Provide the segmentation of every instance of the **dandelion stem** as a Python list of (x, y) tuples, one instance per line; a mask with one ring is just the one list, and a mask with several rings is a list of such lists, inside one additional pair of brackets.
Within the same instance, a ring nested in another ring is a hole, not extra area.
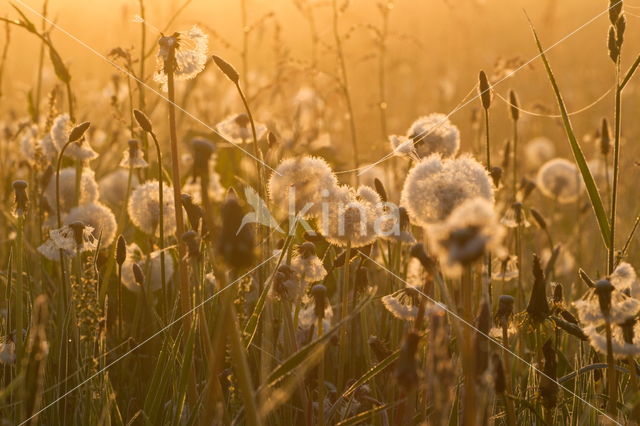
[[(347, 318), (349, 292), (350, 270), (351, 244), (349, 240), (345, 252), (345, 258), (343, 268), (343, 272), (341, 290), (341, 319)], [(341, 328), (339, 342), (339, 347), (338, 372), (337, 383), (338, 389), (343, 389), (344, 382), (345, 366), (347, 363), (346, 355), (347, 339), (347, 326), (346, 324)]]
[(167, 309), (168, 293), (167, 295), (166, 277), (165, 254), (164, 215), (164, 201), (163, 176), (162, 155), (158, 139), (154, 132), (150, 132), (156, 151), (158, 166), (159, 211), (159, 241), (158, 241), (160, 253), (161, 282), (163, 299), (162, 303), (163, 309), (163, 314), (166, 315), (168, 311)]
[(15, 311), (16, 319), (15, 323), (16, 327), (16, 334), (15, 338), (17, 359), (18, 361), (22, 359), (23, 349), (23, 335), (22, 331), (24, 327), (24, 314), (23, 310), (24, 304), (24, 284), (23, 279), (24, 257), (24, 218), (22, 213), (18, 216), (17, 225), (16, 250), (17, 261), (16, 280)]
[(607, 361), (608, 368), (607, 369), (607, 381), (608, 391), (607, 412), (614, 416), (616, 415), (617, 397), (617, 378), (616, 380), (617, 373), (615, 367), (615, 361), (613, 356), (612, 339), (612, 331), (610, 322), (607, 319), (606, 326)]
[[(318, 364), (318, 384), (317, 382), (318, 390), (318, 419), (317, 424), (320, 426), (324, 426), (325, 422), (324, 415), (325, 385), (324, 383), (325, 379), (325, 368), (324, 351), (322, 357)], [(317, 321), (317, 331), (318, 339), (321, 339), (323, 334), (323, 320), (322, 316), (318, 316)]]
[[(178, 277), (180, 292), (181, 307), (183, 313), (189, 312), (190, 308), (189, 288), (186, 267), (184, 259), (185, 255), (185, 245), (181, 238), (184, 231), (183, 215), (181, 202), (179, 158), (176, 123), (175, 102), (174, 72), (175, 60), (175, 47), (171, 47), (166, 69), (168, 85), (170, 137), (171, 147), (172, 173), (176, 222), (176, 236), (178, 252), (178, 266), (179, 272)], [(185, 334), (188, 330), (188, 327), (191, 322), (190, 313), (183, 323), (185, 327)]]

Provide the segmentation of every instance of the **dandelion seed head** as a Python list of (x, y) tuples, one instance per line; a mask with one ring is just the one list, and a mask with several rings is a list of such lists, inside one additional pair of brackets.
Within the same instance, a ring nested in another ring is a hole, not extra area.
[(377, 208), (382, 202), (380, 196), (375, 189), (369, 186), (363, 185), (359, 185), (356, 195), (363, 202), (370, 205), (373, 208)]
[[(60, 170), (59, 180), (60, 184), (60, 206), (62, 212), (67, 212), (76, 205), (81, 205), (94, 202), (98, 199), (98, 186), (95, 180), (95, 176), (94, 171), (87, 167), (83, 167), (82, 171), (80, 189), (80, 199), (78, 203), (76, 200), (76, 168), (72, 167), (68, 167)], [(56, 205), (56, 176), (54, 174), (49, 181), (44, 191), (44, 196), (51, 210), (55, 213)]]
[(436, 153), (440, 154), (444, 158), (453, 157), (458, 152), (460, 145), (460, 133), (457, 127), (450, 122), (446, 115), (439, 113), (434, 113), (421, 117), (414, 121), (408, 130), (406, 136), (413, 141), (413, 148), (420, 159)]
[[(253, 137), (252, 130), (249, 118), (246, 114), (235, 114), (227, 117), (216, 125), (216, 130), (226, 139), (236, 144), (242, 144), (253, 143)], [(255, 122), (256, 136), (257, 140), (261, 140), (266, 134), (268, 130), (267, 126), (262, 123)]]
[(49, 238), (42, 245), (38, 247), (38, 251), (47, 258), (55, 261), (59, 260), (60, 250), (68, 257), (74, 257), (78, 254), (87, 251), (92, 251), (96, 249), (98, 243), (93, 234), (93, 228), (76, 221), (57, 229), (53, 229), (49, 231)]
[(317, 255), (313, 254), (307, 257), (301, 254), (296, 254), (291, 261), (291, 269), (304, 281), (310, 283), (318, 282), (324, 279), (327, 274), (327, 272), (321, 260)]
[(273, 203), (286, 211), (288, 208), (291, 196), (294, 200), (296, 213), (304, 208), (309, 202), (312, 206), (307, 215), (317, 214), (321, 202), (326, 200), (326, 195), (337, 187), (337, 179), (331, 168), (326, 161), (318, 157), (304, 156), (300, 158), (291, 158), (282, 161), (271, 176), (268, 183), (268, 193)]
[[(612, 351), (614, 356), (619, 359), (640, 356), (640, 323), (635, 322), (634, 331), (634, 338), (632, 342), (627, 342), (623, 337), (621, 327), (617, 326), (614, 327), (612, 335)], [(583, 328), (583, 332), (588, 336), (591, 345), (599, 354), (607, 355), (607, 339), (605, 333), (601, 331), (594, 325), (590, 325)]]
[(556, 158), (544, 164), (539, 170), (537, 174), (536, 181), (538, 187), (545, 196), (556, 200), (560, 203), (570, 203), (576, 201), (584, 189), (582, 179), (578, 170), (574, 164), (565, 159), (560, 158)]
[(168, 79), (165, 67), (172, 49), (175, 49), (175, 59), (174, 76), (176, 80), (188, 80), (193, 78), (204, 69), (208, 56), (208, 36), (204, 33), (202, 29), (194, 25), (190, 30), (175, 33), (170, 36), (164, 36), (160, 38), (156, 69), (154, 76), (154, 81), (161, 84), (166, 92)]
[(480, 197), (492, 203), (494, 199), (494, 188), (490, 178), (484, 167), (473, 158), (465, 156), (454, 159), (444, 160), (437, 154), (423, 159), (412, 168), (405, 181), (401, 196), (401, 205), (406, 208), (410, 218), (414, 224), (424, 226), (444, 220), (454, 209), (468, 199)]
[(23, 131), (24, 133), (20, 141), (20, 149), (23, 157), (26, 162), (31, 165), (35, 165), (43, 154), (43, 149), (41, 145), (41, 141), (38, 136), (39, 136), (38, 125), (32, 124)]
[(454, 209), (446, 221), (427, 226), (428, 239), (432, 252), (437, 256), (446, 275), (453, 277), (459, 277), (463, 267), (472, 263), (481, 258), (484, 253), (490, 252), (501, 256), (505, 252), (501, 244), (505, 234), (504, 228), (498, 224), (492, 202), (482, 198), (477, 197), (464, 202)]
[(103, 248), (111, 245), (114, 241), (117, 229), (116, 219), (113, 213), (109, 208), (98, 202), (86, 204), (72, 208), (64, 219), (64, 224), (70, 224), (79, 221), (91, 227), (93, 236), (96, 239), (101, 238), (100, 244)]
[(536, 137), (528, 142), (525, 146), (525, 159), (530, 170), (537, 170), (542, 165), (554, 157), (556, 152), (554, 143), (549, 139), (545, 137)]
[[(616, 324), (621, 324), (629, 318), (634, 317), (640, 312), (640, 301), (626, 295), (620, 291), (614, 289), (611, 294), (611, 301), (608, 316), (610, 322)], [(600, 326), (606, 323), (607, 317), (603, 313), (598, 298), (592, 289), (583, 299), (573, 302), (573, 306), (576, 308), (580, 322), (584, 326)]]
[[(148, 255), (144, 254), (137, 244), (132, 243), (127, 246), (127, 256), (125, 261), (122, 266), (122, 284), (133, 293), (140, 294), (142, 289), (135, 279), (133, 268), (134, 263), (140, 265), (147, 277), (146, 283), (148, 287), (145, 291), (155, 292), (162, 288), (161, 265), (161, 252), (158, 250), (152, 252)], [(170, 282), (174, 272), (174, 263), (173, 258), (169, 253), (165, 253), (164, 258), (166, 283)]]
[[(128, 202), (128, 213), (133, 224), (142, 231), (149, 235), (158, 235), (160, 222), (159, 185), (157, 180), (151, 180), (137, 187), (132, 193)], [(173, 191), (171, 187), (165, 184), (163, 187), (163, 213), (164, 231), (165, 235), (173, 234), (176, 228), (176, 219), (175, 215)]]
[(405, 136), (389, 135), (389, 141), (394, 155), (399, 156), (411, 156), (415, 152), (413, 145), (413, 139)]
[(334, 197), (328, 204), (328, 211), (322, 214), (319, 218), (318, 222), (321, 234), (326, 238), (329, 243), (340, 247), (344, 247), (350, 244), (352, 248), (362, 247), (372, 243), (376, 240), (377, 236), (375, 227), (376, 213), (374, 209), (367, 203), (357, 200), (352, 191), (347, 191), (343, 188), (337, 188), (332, 195)]
[(637, 285), (637, 277), (635, 269), (629, 263), (625, 262), (621, 262), (614, 270), (610, 277), (610, 281), (617, 290), (622, 291), (628, 291), (633, 297), (632, 291)]
[(123, 157), (119, 165), (120, 167), (128, 169), (131, 168), (135, 169), (144, 168), (148, 167), (149, 165), (145, 159), (143, 158), (143, 154), (139, 147), (139, 143), (136, 139), (129, 140), (129, 145), (128, 149), (123, 152)]
[[(100, 200), (112, 207), (116, 208), (123, 207), (126, 203), (128, 179), (129, 175), (128, 171), (120, 168), (108, 174), (100, 179), (98, 183), (99, 188)], [(135, 189), (140, 184), (137, 176), (134, 173), (131, 177), (131, 190)]]
[(406, 321), (410, 321), (415, 320), (418, 312), (418, 307), (412, 304), (406, 304), (395, 294), (386, 295), (381, 298), (384, 307), (395, 317), (402, 320)]

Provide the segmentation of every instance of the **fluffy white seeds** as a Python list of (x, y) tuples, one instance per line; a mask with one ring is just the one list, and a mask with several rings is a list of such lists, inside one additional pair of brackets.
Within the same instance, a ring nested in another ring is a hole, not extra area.
[(434, 113), (421, 117), (414, 121), (408, 130), (406, 137), (413, 141), (413, 148), (420, 159), (435, 153), (439, 154), (445, 158), (455, 156), (459, 149), (460, 145), (460, 133), (457, 127), (450, 122), (446, 115), (438, 113)]
[(444, 220), (454, 209), (465, 201), (479, 196), (493, 204), (494, 198), (494, 187), (489, 175), (483, 166), (474, 159), (468, 156), (463, 156), (456, 159), (443, 159), (437, 154), (423, 159), (411, 169), (405, 181), (401, 196), (401, 205), (406, 208), (412, 222), (417, 225), (424, 226)]
[(578, 170), (574, 164), (565, 159), (558, 158), (549, 161), (542, 166), (537, 173), (536, 182), (539, 188), (544, 195), (561, 203), (570, 203), (576, 201), (584, 189), (582, 179)]
[[(159, 185), (157, 181), (154, 180), (146, 182), (135, 189), (132, 193), (128, 203), (128, 213), (132, 223), (142, 231), (149, 235), (158, 235), (160, 218)], [(173, 191), (171, 187), (165, 184), (163, 187), (163, 211), (164, 233), (168, 235), (175, 232), (176, 226)]]
[[(96, 201), (98, 197), (98, 186), (95, 180), (95, 175), (93, 171), (87, 167), (82, 168), (82, 172), (80, 190), (80, 197), (79, 204), (76, 200), (76, 170), (73, 166), (60, 170), (60, 206), (62, 212), (66, 212), (76, 205), (82, 205)], [(51, 210), (55, 215), (56, 207), (56, 177), (54, 173), (49, 181), (44, 192), (44, 196)]]
[(108, 247), (114, 241), (117, 229), (116, 219), (112, 211), (101, 203), (96, 202), (83, 205), (73, 208), (65, 218), (63, 222), (67, 225), (78, 221), (93, 228), (92, 234), (96, 240), (100, 238), (100, 243), (101, 247)]

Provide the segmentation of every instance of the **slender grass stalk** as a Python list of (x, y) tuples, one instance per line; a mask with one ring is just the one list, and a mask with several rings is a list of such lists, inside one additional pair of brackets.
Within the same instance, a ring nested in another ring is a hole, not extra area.
[[(460, 345), (461, 354), (463, 366), (464, 382), (463, 419), (464, 426), (472, 426), (476, 424), (476, 415), (477, 411), (476, 400), (475, 367), (475, 360), (473, 344), (473, 334), (469, 326), (463, 327), (463, 341)], [(462, 306), (463, 314), (466, 321), (470, 324), (474, 324), (473, 315), (473, 304), (472, 300), (473, 286), (473, 272), (471, 266), (466, 266), (461, 280)]]
[[(350, 240), (345, 250), (345, 261), (343, 268), (341, 288), (341, 318), (343, 319), (347, 317), (349, 293), (350, 281), (350, 270), (351, 246)], [(339, 390), (343, 389), (345, 371), (344, 367), (347, 363), (347, 326), (345, 325), (340, 329), (339, 344), (339, 352), (337, 368), (338, 372), (337, 377), (337, 387)]]
[(614, 124), (613, 169), (613, 181), (611, 197), (610, 222), (610, 241), (608, 251), (608, 259), (607, 270), (609, 274), (613, 272), (615, 259), (616, 218), (617, 214), (617, 205), (619, 177), (619, 171), (621, 123), (621, 96), (622, 90), (620, 84), (620, 65), (618, 60), (616, 67), (616, 82), (615, 101)]
[[(35, 110), (35, 122), (38, 122), (40, 115), (40, 103), (42, 91), (43, 74), (45, 54), (45, 43), (41, 41), (39, 52), (38, 67), (36, 85), (36, 91), (34, 104)], [(41, 32), (45, 32), (46, 28), (46, 24), (48, 9), (48, 0), (43, 1), (42, 11)]]

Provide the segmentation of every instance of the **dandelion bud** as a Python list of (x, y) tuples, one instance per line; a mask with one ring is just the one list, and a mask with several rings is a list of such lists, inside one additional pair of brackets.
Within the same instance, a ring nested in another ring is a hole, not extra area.
[(578, 271), (579, 275), (582, 280), (587, 286), (591, 288), (595, 287), (595, 283), (589, 276), (581, 267)]
[(494, 321), (497, 325), (502, 326), (508, 325), (508, 323), (513, 313), (515, 300), (513, 296), (507, 295), (501, 295), (499, 298), (497, 311), (494, 316)]
[(609, 56), (614, 63), (617, 63), (619, 55), (619, 48), (617, 42), (615, 30), (612, 25), (609, 30), (607, 44), (608, 48)]
[(519, 117), (519, 101), (517, 95), (514, 90), (510, 90), (509, 94), (510, 102), (510, 111), (511, 119), (514, 121), (518, 121)]
[(192, 229), (197, 230), (199, 229), (200, 220), (202, 219), (203, 215), (202, 209), (197, 205), (193, 201), (191, 195), (183, 193), (181, 195), (182, 205), (186, 212), (189, 223)]
[(407, 335), (403, 343), (398, 360), (396, 362), (396, 369), (395, 376), (400, 386), (407, 390), (414, 388), (418, 382), (418, 368), (416, 360), (416, 354), (420, 337), (417, 332), (411, 331)]
[(239, 74), (232, 65), (227, 62), (223, 59), (216, 55), (213, 55), (213, 59), (215, 63), (219, 68), (233, 83), (237, 84), (239, 80)]
[(116, 261), (119, 266), (122, 266), (123, 264), (126, 260), (127, 255), (126, 246), (126, 241), (123, 235), (120, 235), (117, 240), (116, 247)]
[(533, 208), (531, 208), (530, 211), (533, 218), (536, 223), (540, 229), (545, 230), (547, 229), (547, 225), (546, 221), (540, 212)]
[(508, 169), (510, 164), (511, 150), (511, 141), (507, 139), (505, 143), (505, 145), (503, 151), (502, 168), (504, 169)]
[(501, 167), (497, 166), (493, 166), (490, 171), (490, 175), (492, 179), (494, 185), (497, 189), (500, 185), (501, 179), (503, 174), (503, 170)]
[(12, 185), (14, 190), (15, 200), (15, 211), (18, 216), (22, 215), (26, 212), (28, 204), (28, 196), (26, 190), (28, 185), (26, 181), (22, 180), (15, 180)]
[(193, 258), (198, 258), (200, 255), (200, 251), (197, 236), (198, 235), (194, 230), (190, 230), (182, 234), (181, 238), (187, 247), (188, 257)]
[(387, 199), (387, 194), (383, 184), (382, 183), (378, 178), (374, 178), (374, 183), (375, 189), (378, 194), (383, 202), (387, 202), (388, 198)]
[(533, 269), (534, 281), (529, 303), (526, 310), (531, 318), (538, 322), (544, 321), (551, 314), (546, 295), (546, 281), (539, 257), (534, 254), (533, 259)]
[(557, 364), (555, 351), (553, 348), (552, 340), (548, 339), (544, 344), (542, 350), (544, 358), (543, 369), (543, 373), (540, 379), (539, 392), (542, 399), (542, 403), (545, 408), (550, 410), (554, 408), (557, 404), (558, 385), (556, 381), (556, 370)]
[(611, 141), (609, 125), (607, 119), (603, 117), (601, 128), (600, 145), (600, 149), (603, 156), (607, 156), (610, 151), (611, 147)]
[(553, 301), (556, 303), (562, 303), (564, 299), (563, 294), (563, 287), (561, 283), (556, 283), (556, 284), (553, 289)]
[(148, 133), (152, 133), (153, 132), (153, 128), (150, 120), (146, 115), (145, 113), (140, 110), (134, 108), (133, 113), (135, 118), (138, 124), (143, 130), (144, 131)]
[(609, 316), (611, 305), (611, 297), (614, 287), (609, 280), (603, 279), (595, 283), (595, 293), (598, 298), (600, 308), (602, 313), (605, 317)]
[(427, 270), (428, 270), (435, 266), (434, 260), (428, 256), (422, 243), (417, 243), (412, 246), (410, 250), (410, 255), (415, 258), (419, 260), (422, 266)]
[(254, 246), (253, 233), (251, 227), (247, 226), (242, 226), (242, 220), (244, 215), (243, 210), (237, 200), (237, 198), (230, 193), (221, 208), (222, 224), (217, 247), (219, 253), (226, 262), (231, 266), (235, 268), (240, 268), (248, 266), (253, 263), (254, 253)]
[(317, 317), (323, 319), (325, 312), (327, 297), (326, 295), (327, 291), (326, 286), (319, 284), (312, 286), (311, 295), (314, 299), (315, 304), (315, 308), (314, 312)]
[(90, 122), (84, 122), (74, 127), (69, 134), (68, 139), (69, 142), (74, 142), (79, 140), (83, 137), (85, 133), (89, 128), (91, 124)]
[(193, 151), (193, 165), (194, 177), (208, 178), (209, 174), (209, 161), (216, 148), (212, 141), (201, 137), (197, 137), (192, 139), (191, 143)]
[(134, 278), (137, 284), (142, 288), (143, 288), (145, 280), (144, 272), (138, 263), (133, 263), (132, 267)]
[(491, 87), (486, 74), (484, 71), (480, 71), (479, 76), (479, 94), (481, 98), (483, 108), (487, 111), (491, 105), (491, 99), (492, 95), (491, 91)]
[(492, 357), (492, 363), (494, 370), (494, 389), (497, 395), (504, 395), (506, 391), (506, 378), (503, 365), (500, 356), (495, 352)]

